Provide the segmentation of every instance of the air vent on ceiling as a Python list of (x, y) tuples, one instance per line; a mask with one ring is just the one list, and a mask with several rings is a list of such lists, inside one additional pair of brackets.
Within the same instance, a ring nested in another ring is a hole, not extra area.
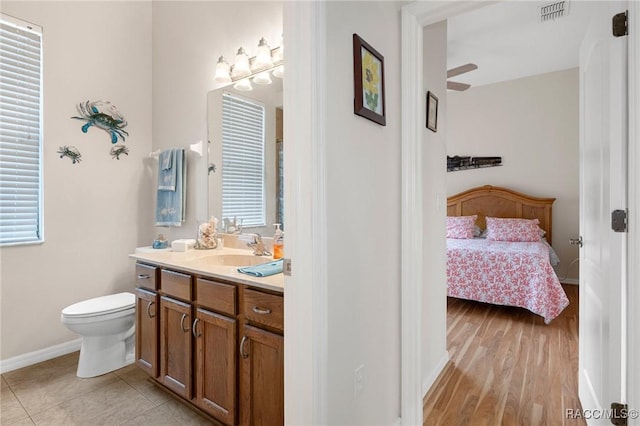
[(540, 17), (542, 22), (558, 19), (568, 15), (568, 11), (569, 1), (560, 1), (551, 3), (544, 5), (540, 7)]

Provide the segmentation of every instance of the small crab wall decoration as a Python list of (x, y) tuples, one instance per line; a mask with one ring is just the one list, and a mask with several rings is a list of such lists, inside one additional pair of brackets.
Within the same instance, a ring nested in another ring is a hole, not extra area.
[(82, 127), (82, 132), (86, 133), (91, 126), (95, 126), (109, 133), (113, 144), (117, 144), (119, 137), (124, 141), (126, 136), (130, 135), (123, 128), (127, 126), (127, 122), (112, 102), (99, 100), (92, 102), (88, 101), (77, 105), (77, 109), (80, 115), (71, 117), (73, 119), (83, 120), (87, 122)]
[(118, 160), (120, 159), (120, 155), (127, 155), (129, 154), (129, 150), (126, 146), (122, 145), (115, 145), (111, 148), (110, 153), (112, 157), (113, 158)]
[(57, 152), (59, 155), (60, 153), (60, 158), (67, 157), (71, 159), (73, 164), (79, 163), (81, 160), (81, 154), (78, 149), (74, 146), (61, 146)]

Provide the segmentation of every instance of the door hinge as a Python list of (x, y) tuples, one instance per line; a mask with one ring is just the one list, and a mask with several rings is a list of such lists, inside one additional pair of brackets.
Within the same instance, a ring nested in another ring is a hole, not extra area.
[(615, 402), (611, 404), (611, 417), (610, 419), (612, 424), (620, 426), (627, 426), (628, 410), (628, 404), (617, 403)]
[(624, 11), (613, 16), (612, 21), (612, 32), (615, 37), (619, 37), (628, 35), (628, 19), (627, 15), (628, 11)]
[(614, 210), (611, 215), (611, 226), (614, 232), (627, 232), (627, 209), (623, 210)]

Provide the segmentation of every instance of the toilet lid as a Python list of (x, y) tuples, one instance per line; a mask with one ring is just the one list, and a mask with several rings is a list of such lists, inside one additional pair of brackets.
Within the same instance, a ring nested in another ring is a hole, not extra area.
[(73, 304), (67, 307), (62, 310), (62, 315), (68, 317), (82, 317), (93, 316), (117, 312), (135, 307), (135, 295), (127, 292), (94, 298)]

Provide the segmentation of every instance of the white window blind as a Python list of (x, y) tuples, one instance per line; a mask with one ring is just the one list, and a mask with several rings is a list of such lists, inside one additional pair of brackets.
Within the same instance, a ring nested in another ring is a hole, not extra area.
[(222, 144), (222, 218), (229, 218), (238, 217), (244, 227), (253, 226), (262, 226), (266, 225), (265, 210), (265, 107), (253, 101), (226, 93), (223, 95)]
[(41, 28), (3, 14), (0, 17), (0, 245), (23, 244), (43, 241), (42, 216), (42, 182), (41, 137), (42, 75)]

